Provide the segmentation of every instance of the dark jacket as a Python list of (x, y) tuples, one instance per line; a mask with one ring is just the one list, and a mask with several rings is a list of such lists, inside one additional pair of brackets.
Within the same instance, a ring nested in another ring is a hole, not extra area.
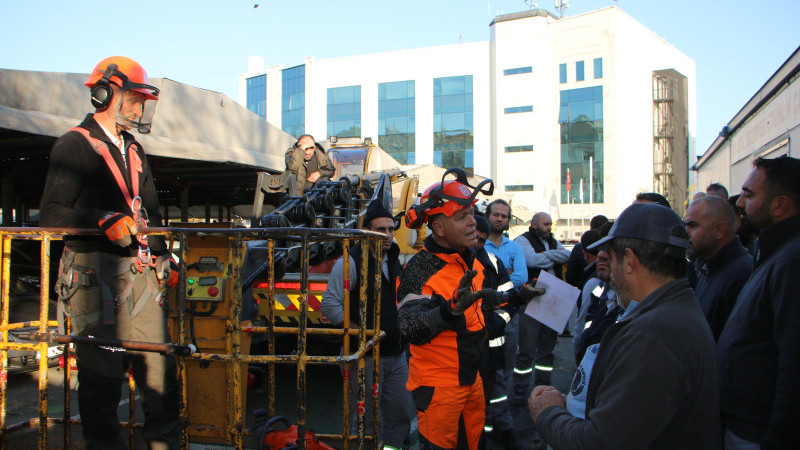
[(576, 351), (576, 363), (580, 363), (588, 347), (594, 344), (600, 343), (605, 332), (615, 323), (618, 318), (624, 311), (615, 301), (609, 306), (607, 291), (607, 286), (597, 302), (593, 302), (587, 310), (585, 320), (587, 324), (591, 322), (589, 326), (585, 328), (579, 338), (579, 342)]
[(584, 278), (584, 270), (587, 265), (587, 263), (583, 254), (583, 249), (581, 243), (577, 242), (571, 251), (565, 274), (565, 279), (563, 280), (579, 289), (582, 289), (585, 282), (588, 278)]
[(602, 339), (592, 371), (587, 392), (586, 421), (573, 417), (562, 407), (552, 406), (542, 411), (535, 425), (542, 438), (556, 449), (690, 449), (707, 450), (720, 448), (719, 412), (717, 370), (713, 337), (686, 279), (678, 279), (659, 288), (646, 297), (632, 313), (609, 328)]
[[(118, 184), (101, 155), (93, 149), (85, 137), (76, 131), (68, 131), (57, 140), (51, 152), (48, 173), (40, 208), (39, 225), (43, 227), (98, 228), (100, 218), (110, 212), (119, 212), (132, 216), (131, 205), (127, 204)], [(136, 151), (142, 164), (142, 171), (139, 175), (139, 193), (149, 218), (148, 225), (154, 227), (162, 226), (158, 199), (151, 171), (143, 149), (130, 133), (121, 132), (127, 151), (127, 160), (123, 161), (121, 154), (90, 113), (79, 126), (90, 132), (90, 136), (105, 142), (131, 191), (129, 166), (131, 152)], [(138, 248), (135, 238), (130, 247), (122, 248), (112, 243), (104, 236), (65, 237), (65, 245), (78, 253), (98, 251), (123, 256), (134, 256)], [(150, 249), (155, 254), (164, 253), (166, 248), (163, 237), (148, 237)]]
[[(498, 339), (504, 336), (507, 323), (503, 316), (510, 318), (510, 314), (515, 308), (506, 302), (500, 310), (493, 306), (489, 307), (484, 302), (483, 311), (487, 333), (486, 358), (481, 373), (485, 386), (489, 380), (494, 380), (489, 371), (505, 367), (504, 348), (500, 342), (504, 342), (504, 338)], [(513, 288), (508, 272), (500, 259), (481, 248), (476, 251), (476, 258), (484, 267), (484, 277), (483, 288), (498, 290), (509, 290)]]
[(706, 261), (699, 258), (694, 264), (697, 268), (697, 282), (695, 293), (702, 310), (712, 330), (715, 340), (718, 339), (733, 308), (740, 291), (750, 276), (753, 269), (753, 258), (736, 238), (717, 252), (713, 257)]
[(797, 272), (800, 265), (800, 215), (780, 222), (762, 231), (756, 249), (754, 272), (742, 289), (718, 342), (721, 374), (721, 406), (724, 426), (741, 438), (760, 443), (763, 448), (797, 448), (800, 431), (800, 326), (800, 279)]
[[(288, 148), (285, 154), (286, 169), (297, 175), (297, 179), (298, 195), (301, 194), (308, 183), (307, 178), (314, 170), (308, 171), (305, 159), (304, 149), (298, 146)], [(315, 170), (320, 172), (320, 179), (329, 178), (334, 175), (335, 169), (329, 158), (321, 147), (317, 145), (311, 160)]]
[[(367, 298), (366, 309), (367, 325), (370, 329), (374, 327), (374, 303), (372, 294), (375, 290), (375, 272), (376, 268), (381, 271), (381, 306), (380, 329), (386, 332), (386, 336), (381, 342), (380, 348), (381, 354), (392, 355), (400, 354), (403, 350), (400, 344), (400, 335), (397, 327), (396, 280), (401, 268), (399, 261), (399, 246), (393, 242), (391, 248), (387, 251), (389, 279), (380, 268), (382, 264), (377, 263), (374, 255), (370, 251), (366, 285)], [(360, 323), (359, 310), (360, 286), (362, 281), (359, 277), (359, 282), (355, 283), (349, 294), (351, 323)], [(356, 244), (350, 254), (355, 264), (355, 273), (357, 277), (361, 275), (362, 253), (361, 244)], [(357, 340), (350, 340), (355, 344)]]

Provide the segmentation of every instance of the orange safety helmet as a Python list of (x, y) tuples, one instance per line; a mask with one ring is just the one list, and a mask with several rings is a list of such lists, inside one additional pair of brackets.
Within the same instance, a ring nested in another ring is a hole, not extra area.
[(96, 65), (84, 84), (91, 89), (91, 103), (99, 111), (105, 111), (111, 104), (113, 97), (112, 83), (118, 86), (123, 92), (134, 91), (143, 95), (145, 99), (142, 105), (141, 115), (137, 118), (127, 117), (118, 111), (116, 116), (118, 125), (135, 128), (141, 133), (145, 134), (150, 132), (152, 122), (159, 93), (159, 89), (148, 84), (149, 80), (146, 72), (142, 66), (132, 59), (121, 56), (113, 56), (104, 59)]
[[(420, 205), (414, 205), (405, 214), (406, 225), (410, 228), (419, 228), (427, 222), (429, 218), (437, 214), (443, 214), (448, 217), (465, 207), (472, 206), (477, 202), (476, 197), (480, 192), (490, 197), (493, 193), (493, 180), (487, 179), (475, 186), (470, 185), (467, 179), (466, 171), (459, 168), (450, 168), (444, 174), (441, 182), (437, 182), (426, 189), (420, 200)], [(456, 175), (456, 180), (444, 180), (451, 172)], [(488, 188), (483, 187), (488, 184)]]
[(150, 100), (158, 100), (159, 89), (149, 85), (149, 80), (146, 72), (140, 64), (129, 58), (122, 56), (112, 56), (104, 59), (97, 64), (84, 84), (91, 89), (102, 79), (108, 70), (110, 65), (117, 65), (108, 75), (108, 81), (109, 81), (126, 90), (133, 90), (143, 94)]
[[(466, 185), (454, 180), (435, 183), (426, 189), (421, 198), (421, 204), (427, 203), (429, 199), (435, 198), (441, 201), (435, 201), (425, 210), (425, 214), (429, 217), (440, 213), (449, 217), (459, 210), (468, 206), (472, 206), (477, 203), (477, 199)], [(445, 201), (445, 196), (448, 197)]]

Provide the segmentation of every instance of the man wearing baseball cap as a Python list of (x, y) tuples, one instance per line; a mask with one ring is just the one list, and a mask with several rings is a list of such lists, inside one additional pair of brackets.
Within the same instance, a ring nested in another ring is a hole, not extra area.
[(685, 276), (688, 241), (682, 220), (674, 211), (657, 204), (633, 204), (621, 213), (607, 237), (587, 248), (600, 250), (597, 257), (610, 259), (611, 281), (625, 314), (607, 330), (596, 353), (594, 364), (576, 374), (572, 387), (586, 388), (585, 419), (571, 416), (563, 395), (551, 386), (538, 386), (529, 397), (530, 412), (540, 436), (554, 448), (591, 448), (714, 449), (720, 446), (719, 401), (714, 339)]

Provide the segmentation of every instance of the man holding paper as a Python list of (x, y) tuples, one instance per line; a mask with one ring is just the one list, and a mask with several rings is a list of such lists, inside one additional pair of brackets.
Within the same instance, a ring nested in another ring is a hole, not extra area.
[[(549, 328), (527, 314), (520, 314), (518, 320), (518, 348), (514, 368), (514, 392), (511, 403), (516, 406), (525, 405), (528, 397), (530, 380), (532, 371), (534, 376), (534, 386), (550, 384), (551, 374), (553, 370), (554, 360), (553, 350), (557, 340), (557, 331)], [(513, 240), (522, 247), (528, 270), (528, 280), (538, 278), (542, 270), (561, 279), (561, 265), (568, 262), (570, 253), (552, 234), (552, 218), (545, 212), (537, 212), (532, 218), (529, 230)]]

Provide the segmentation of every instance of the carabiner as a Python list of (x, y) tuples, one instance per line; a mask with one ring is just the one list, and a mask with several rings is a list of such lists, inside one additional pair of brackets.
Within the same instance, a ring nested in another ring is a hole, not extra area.
[(142, 207), (142, 200), (140, 196), (137, 196), (132, 199), (130, 207), (133, 214), (138, 215)]

